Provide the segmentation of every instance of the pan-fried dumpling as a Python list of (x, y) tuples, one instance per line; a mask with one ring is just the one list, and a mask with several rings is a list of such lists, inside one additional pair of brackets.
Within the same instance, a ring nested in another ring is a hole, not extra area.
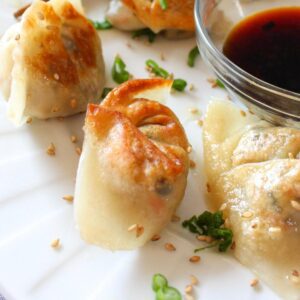
[(300, 150), (300, 130), (292, 128), (278, 127), (258, 119), (250, 114), (246, 114), (229, 102), (215, 102), (210, 104), (208, 110), (204, 124), (204, 147), (209, 189), (209, 197), (214, 207), (218, 208), (223, 205), (225, 217), (232, 228), (236, 245), (235, 254), (239, 261), (251, 269), (285, 299), (300, 300), (300, 294), (300, 200), (300, 162), (298, 158)]
[(111, 249), (132, 249), (143, 245), (162, 229), (169, 221), (183, 197), (186, 187), (189, 164), (187, 139), (181, 124), (170, 109), (156, 101), (164, 98), (171, 87), (172, 81), (160, 79), (130, 81), (113, 90), (100, 105), (89, 104), (84, 128), (85, 138), (77, 175), (75, 194), (75, 219), (82, 237), (85, 241)]
[[(127, 30), (128, 23), (121, 21), (124, 17), (124, 10), (128, 11), (126, 15), (131, 24), (139, 24), (135, 21), (140, 20), (140, 28), (143, 23), (145, 27), (149, 27), (152, 31), (157, 32), (164, 30), (174, 30), (194, 32), (195, 29), (193, 13), (194, 4), (194, 0), (167, 0), (167, 9), (162, 9), (160, 2), (160, 0), (148, 1), (150, 0), (114, 0), (108, 13), (108, 19), (120, 29)], [(117, 3), (119, 8), (123, 6), (122, 10), (111, 9), (117, 6)], [(128, 7), (132, 13), (129, 15)], [(125, 3), (126, 8), (123, 7)]]
[[(53, 0), (46, 2), (36, 0), (25, 12), (20, 23), (13, 25), (2, 38), (0, 44), (0, 58), (2, 62), (0, 66), (0, 87), (5, 98), (8, 102), (8, 116), (16, 124), (22, 124), (29, 116), (43, 119), (60, 116), (66, 116), (85, 111), (88, 102), (99, 100), (104, 85), (104, 66), (100, 41), (97, 33), (88, 20), (67, 0)], [(76, 7), (80, 8), (80, 2), (76, 1)]]

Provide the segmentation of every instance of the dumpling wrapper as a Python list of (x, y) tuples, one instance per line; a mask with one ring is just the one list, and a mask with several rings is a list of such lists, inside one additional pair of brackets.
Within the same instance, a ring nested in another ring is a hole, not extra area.
[(167, 10), (163, 10), (160, 4), (160, 0), (148, 1), (150, 0), (122, 0), (123, 3), (129, 8), (141, 22), (143, 24), (154, 32), (158, 32), (164, 30), (177, 30), (188, 31), (195, 32), (194, 14), (193, 16), (194, 4), (194, 0), (167, 0), (168, 6)]
[[(172, 85), (172, 81), (160, 79), (150, 79), (148, 80), (136, 80), (130, 81), (113, 90), (107, 97), (101, 105), (89, 105), (84, 128), (85, 138), (77, 175), (75, 194), (75, 219), (82, 237), (87, 242), (114, 250), (134, 249), (143, 245), (162, 230), (169, 221), (182, 199), (185, 191), (189, 166), (189, 160), (187, 151), (188, 142), (183, 129), (177, 118), (170, 109), (155, 101), (165, 98)], [(127, 230), (134, 225), (138, 225), (142, 232), (140, 236), (135, 229)]]
[(36, 0), (25, 12), (20, 23), (16, 24), (9, 28), (0, 41), (0, 58), (2, 62), (0, 66), (0, 88), (5, 98), (8, 102), (8, 117), (17, 125), (24, 123), (28, 117), (44, 119), (61, 116), (66, 116), (85, 111), (88, 102), (97, 102), (100, 98), (104, 83), (104, 65), (100, 40), (96, 31), (87, 19), (81, 14), (82, 10), (80, 1), (73, 0), (79, 11), (67, 0), (52, 0), (46, 3), (42, 1)]
[(209, 189), (209, 198), (215, 208), (225, 203), (224, 214), (232, 228), (236, 245), (234, 252), (239, 261), (248, 267), (280, 295), (285, 299), (300, 300), (300, 251), (300, 201), (300, 161), (297, 157), (300, 150), (300, 131), (292, 128), (278, 127), (263, 121), (248, 113), (246, 115), (238, 108), (230, 102), (216, 102), (210, 103), (204, 124), (204, 147)]

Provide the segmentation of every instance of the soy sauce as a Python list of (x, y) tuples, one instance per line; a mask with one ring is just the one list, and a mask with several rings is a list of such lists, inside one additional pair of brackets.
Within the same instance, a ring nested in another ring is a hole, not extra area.
[(227, 38), (223, 47), (223, 53), (233, 62), (241, 68), (258, 78), (276, 86), (298, 93), (300, 93), (300, 7), (283, 7), (260, 12), (245, 18), (232, 29)]

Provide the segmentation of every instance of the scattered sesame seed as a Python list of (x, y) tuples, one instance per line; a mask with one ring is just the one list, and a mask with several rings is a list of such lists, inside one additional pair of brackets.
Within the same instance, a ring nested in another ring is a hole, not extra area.
[(51, 109), (51, 113), (52, 111), (54, 113), (59, 111), (59, 108), (56, 106), (55, 106)]
[(163, 53), (160, 53), (160, 59), (163, 61), (165, 61), (165, 57)]
[(144, 227), (142, 225), (136, 224), (134, 224), (132, 225), (128, 228), (129, 233), (130, 232), (131, 232), (135, 231), (136, 235), (137, 238), (141, 236), (144, 232)]
[(298, 211), (300, 211), (300, 203), (298, 201), (292, 200), (291, 202), (291, 206)]
[(161, 239), (161, 236), (157, 234), (155, 235), (151, 238), (151, 241), (157, 241)]
[(77, 137), (74, 135), (71, 136), (71, 141), (72, 143), (76, 143), (77, 141)]
[(209, 183), (206, 184), (207, 192), (210, 193), (211, 191), (211, 187)]
[(189, 108), (189, 112), (193, 114), (195, 114), (199, 113), (199, 110), (196, 108)]
[(77, 100), (76, 99), (72, 99), (70, 102), (70, 107), (72, 108), (76, 108), (77, 106)]
[(31, 124), (33, 119), (31, 118), (33, 117), (28, 117), (26, 121), (27, 124)]
[(37, 16), (40, 20), (44, 20), (45, 19), (44, 15), (40, 12), (39, 13), (38, 11)]
[(246, 117), (246, 112), (242, 110), (240, 110), (240, 114), (244, 117)]
[(202, 120), (198, 120), (196, 121), (198, 126), (202, 127), (203, 125), (203, 121)]
[(195, 256), (190, 257), (189, 260), (190, 262), (194, 263), (198, 263), (200, 260), (201, 259), (200, 256), (195, 255)]
[(166, 250), (171, 252), (176, 250), (176, 247), (171, 243), (166, 243), (164, 246)]
[(189, 87), (189, 91), (193, 91), (195, 89), (194, 84), (190, 84)]
[(199, 281), (197, 277), (193, 275), (190, 275), (190, 280), (192, 285), (198, 285)]
[(253, 115), (255, 114), (249, 109), (248, 108), (248, 112)]
[(200, 235), (198, 235), (196, 236), (197, 240), (208, 243), (211, 243), (214, 239), (210, 236)]
[(224, 211), (227, 207), (227, 203), (223, 203), (220, 207), (219, 209), (220, 211)]
[(172, 214), (171, 221), (174, 222), (178, 222), (182, 219), (180, 217), (174, 214), (173, 216)]
[(216, 79), (210, 78), (207, 79), (207, 80), (211, 85), (212, 89), (213, 88), (217, 87), (217, 83)]
[(196, 167), (196, 165), (195, 161), (191, 160), (190, 161), (190, 168), (192, 169)]
[(63, 199), (69, 202), (72, 202), (74, 199), (75, 198), (71, 195), (66, 195), (62, 197)]
[(78, 155), (81, 155), (82, 151), (83, 150), (79, 147), (75, 147), (77, 148), (75, 150)]
[(20, 34), (17, 34), (15, 37), (16, 42), (17, 41), (20, 40)]
[(190, 294), (192, 292), (193, 288), (193, 286), (191, 285), (187, 285), (185, 288), (185, 292), (186, 294)]
[(247, 218), (251, 218), (253, 216), (253, 212), (249, 211), (247, 211), (243, 213), (242, 216), (242, 217)]
[(56, 249), (60, 248), (61, 244), (60, 243), (60, 239), (56, 238), (58, 239), (54, 239), (51, 243), (51, 245), (50, 243), (51, 247)]
[(46, 151), (48, 155), (53, 156), (56, 154), (56, 148), (54, 144), (52, 143), (51, 142), (47, 149), (47, 151)]
[(255, 278), (256, 279), (251, 280), (250, 285), (252, 287), (256, 287), (258, 285), (259, 281), (259, 280)]
[(289, 159), (294, 159), (294, 157), (293, 153), (289, 152), (288, 155)]
[(188, 152), (186, 153), (191, 153), (192, 151), (192, 146), (190, 145), (188, 146), (186, 151)]
[(268, 231), (270, 232), (268, 233), (281, 233), (281, 231), (282, 231), (280, 227), (270, 227)]
[(59, 74), (55, 73), (54, 75), (54, 79), (57, 80), (59, 80), (60, 77)]
[(226, 218), (224, 222), (224, 226), (226, 227), (230, 227), (231, 225), (229, 218)]

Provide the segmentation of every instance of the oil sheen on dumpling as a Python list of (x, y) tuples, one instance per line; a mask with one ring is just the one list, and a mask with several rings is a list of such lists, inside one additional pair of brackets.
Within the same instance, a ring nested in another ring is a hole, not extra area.
[(100, 41), (97, 33), (88, 20), (81, 14), (80, 1), (74, 1), (75, 6), (66, 0), (52, 0), (47, 2), (36, 0), (25, 12), (20, 23), (13, 25), (2, 38), (0, 44), (0, 88), (5, 98), (8, 102), (8, 116), (17, 125), (24, 123), (29, 116), (43, 119), (60, 116), (66, 116), (85, 111), (88, 102), (95, 102), (100, 98), (104, 82), (104, 66)]
[(141, 23), (155, 32), (158, 32), (164, 30), (173, 30), (188, 31), (193, 32), (195, 29), (193, 13), (194, 4), (194, 0), (167, 0), (168, 7), (165, 10), (161, 8), (160, 0), (148, 1), (150, 0), (121, 0), (134, 14)]
[(170, 109), (154, 100), (162, 100), (167, 97), (173, 81), (159, 79), (130, 81), (113, 90), (100, 105), (89, 104), (84, 128), (85, 138), (77, 175), (75, 198), (75, 219), (82, 237), (87, 242), (111, 249), (133, 249), (143, 245), (162, 229), (169, 221), (183, 197), (186, 188), (189, 160), (187, 151), (188, 143), (185, 133), (179, 121)]
[(213, 102), (209, 106), (204, 125), (204, 148), (209, 190), (209, 198), (216, 210), (223, 204), (225, 204), (224, 214), (233, 230), (236, 245), (235, 254), (239, 261), (248, 267), (285, 299), (300, 300), (300, 251), (300, 161), (298, 157), (300, 149), (300, 131), (293, 128), (276, 127), (266, 122), (261, 121), (251, 114), (243, 112), (230, 102)]

